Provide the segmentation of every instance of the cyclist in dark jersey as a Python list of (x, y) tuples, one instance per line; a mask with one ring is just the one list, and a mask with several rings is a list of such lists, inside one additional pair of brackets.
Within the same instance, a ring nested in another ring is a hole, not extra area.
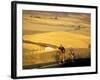
[(58, 47), (59, 51), (59, 63), (64, 63), (65, 57), (64, 59), (65, 52), (65, 48), (61, 45)]

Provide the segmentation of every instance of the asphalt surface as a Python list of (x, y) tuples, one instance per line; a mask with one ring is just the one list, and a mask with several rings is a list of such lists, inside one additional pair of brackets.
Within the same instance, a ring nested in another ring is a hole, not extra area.
[(78, 60), (71, 61), (71, 60), (63, 62), (65, 63), (61, 63), (59, 64), (58, 62), (54, 62), (42, 64), (35, 64), (33, 65), (23, 66), (23, 69), (33, 69), (38, 68), (38, 69), (51, 68), (56, 68), (69, 67), (76, 67), (87, 66), (91, 66), (91, 62), (90, 59), (76, 59)]

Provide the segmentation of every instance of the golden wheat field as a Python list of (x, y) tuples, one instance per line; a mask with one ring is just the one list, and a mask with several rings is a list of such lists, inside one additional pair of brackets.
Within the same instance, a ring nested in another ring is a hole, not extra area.
[(69, 48), (73, 48), (73, 50), (75, 54), (75, 59), (86, 58), (90, 58), (91, 55), (90, 50), (91, 41), (90, 32), (90, 23), (91, 25), (90, 18), (90, 14), (84, 13), (79, 13), (61, 12), (55, 12), (37, 11), (27, 10), (23, 10), (22, 16), (23, 15), (22, 19), (23, 23), (22, 22), (23, 28), (23, 67), (31, 65), (40, 65), (44, 64), (57, 62), (57, 46), (58, 48), (60, 44), (62, 44), (66, 50), (65, 53), (65, 60), (69, 60), (71, 58)]

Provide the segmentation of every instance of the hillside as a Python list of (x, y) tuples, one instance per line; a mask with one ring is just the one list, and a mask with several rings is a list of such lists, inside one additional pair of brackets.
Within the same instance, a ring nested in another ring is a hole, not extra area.
[(68, 32), (63, 32), (60, 31), (56, 32), (51, 32), (38, 34), (32, 35), (27, 35), (23, 36), (23, 39), (26, 40), (36, 42), (47, 43), (52, 44), (58, 46), (61, 44), (66, 48), (72, 47), (75, 48), (88, 48), (88, 47), (90, 43), (90, 38), (87, 36), (82, 35), (80, 34), (76, 34)]

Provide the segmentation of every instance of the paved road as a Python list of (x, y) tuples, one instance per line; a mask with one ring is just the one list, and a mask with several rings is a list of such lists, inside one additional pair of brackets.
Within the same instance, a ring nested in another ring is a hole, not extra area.
[(58, 48), (58, 46), (56, 45), (44, 43), (39, 42), (35, 42), (26, 40), (23, 40), (23, 42), (31, 44), (35, 44), (43, 47), (47, 47)]
[(24, 66), (24, 69), (32, 69), (37, 68), (41, 69), (46, 68), (56, 68), (69, 67), (73, 67), (86, 66), (90, 66), (91, 64), (91, 63), (90, 59), (79, 59), (77, 60), (72, 61), (74, 62), (70, 61), (65, 61), (64, 63), (60, 64), (56, 63), (58, 62), (53, 62), (49, 63), (41, 64), (34, 65)]

